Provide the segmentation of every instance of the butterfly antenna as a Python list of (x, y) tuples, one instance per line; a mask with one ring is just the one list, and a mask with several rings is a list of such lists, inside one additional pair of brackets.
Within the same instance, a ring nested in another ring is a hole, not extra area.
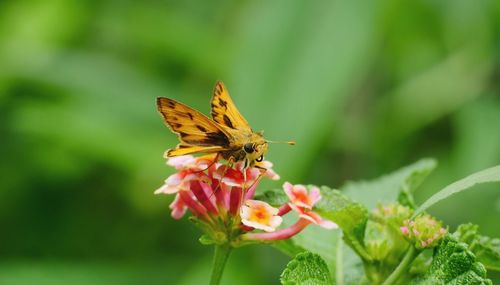
[(296, 144), (295, 141), (274, 141), (266, 140), (267, 143), (271, 143), (282, 144), (294, 145)]

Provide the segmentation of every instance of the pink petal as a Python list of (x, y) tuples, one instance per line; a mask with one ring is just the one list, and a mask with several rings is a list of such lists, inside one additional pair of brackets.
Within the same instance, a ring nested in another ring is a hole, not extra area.
[(283, 222), (283, 218), (279, 216), (273, 216), (270, 221), (270, 227), (275, 228), (276, 228)]
[(407, 235), (409, 234), (409, 230), (408, 227), (404, 226), (403, 226), (401, 227), (400, 228), (400, 229), (403, 235)]
[(293, 191), (293, 185), (291, 183), (287, 182), (286, 181), (283, 185), (284, 192), (286, 193), (289, 198), (289, 199), (293, 199), (294, 196)]
[(180, 219), (185, 215), (187, 208), (186, 206), (180, 197), (180, 196), (181, 195), (177, 194), (174, 200), (170, 205), (169, 208), (173, 210), (172, 211), (171, 214), (174, 219)]
[(186, 155), (182, 156), (172, 157), (167, 160), (167, 165), (173, 166), (177, 169), (181, 169), (185, 167), (189, 164), (193, 163), (195, 160), (195, 158), (191, 155)]
[(312, 187), (309, 194), (309, 198), (311, 199), (312, 205), (315, 205), (321, 198), (320, 189), (317, 187)]
[[(267, 203), (262, 201), (254, 200), (247, 200), (240, 210), (240, 215), (242, 223), (247, 226), (263, 230), (267, 232), (271, 232), (275, 231), (275, 228), (281, 224), (282, 218), (276, 215), (279, 210), (271, 206)], [(258, 218), (254, 221), (252, 216), (256, 214), (255, 211), (258, 213), (264, 213), (265, 217), (264, 219)]]
[(288, 202), (289, 207), (294, 211), (297, 212), (300, 216), (300, 214), (304, 214), (305, 213), (305, 209), (301, 207), (299, 207), (295, 204), (290, 202), (289, 204)]
[(165, 184), (167, 184), (173, 186), (177, 186), (182, 182), (182, 178), (180, 174), (176, 173), (176, 174), (171, 175), (165, 180)]
[(265, 176), (271, 179), (272, 180), (279, 180), (280, 178), (280, 176), (273, 170), (268, 168), (265, 173)]
[[(253, 221), (252, 221), (244, 219), (243, 218), (242, 223), (245, 225), (252, 228), (257, 229), (263, 230), (267, 232), (272, 232), (276, 229), (270, 226)], [(280, 216), (279, 218), (281, 218)]]
[(338, 225), (335, 223), (331, 221), (324, 219), (321, 218), (317, 213), (310, 211), (299, 215), (301, 216), (300, 217), (308, 220), (324, 228), (329, 229), (333, 229), (338, 228)]
[(178, 193), (185, 204), (195, 216), (202, 218), (208, 219), (207, 212), (207, 211), (204, 206), (197, 201), (195, 196), (189, 191), (179, 191)]
[(155, 190), (154, 194), (158, 194), (162, 193), (167, 194), (173, 194), (178, 192), (179, 190), (180, 189), (176, 186), (172, 186), (165, 184), (159, 188), (156, 190)]
[(303, 219), (299, 219), (296, 223), (291, 226), (274, 232), (260, 233), (248, 233), (243, 235), (243, 239), (250, 240), (269, 240), (267, 241), (276, 240), (280, 240), (287, 239), (297, 234), (303, 230), (306, 226), (310, 224), (310, 221)]
[(331, 221), (327, 220), (322, 220), (318, 225), (326, 229), (337, 229), (338, 227), (339, 226), (335, 223)]
[(230, 200), (229, 207), (230, 213), (234, 216), (237, 214), (240, 209), (241, 204), (242, 200), (243, 191), (242, 189), (238, 187), (235, 187), (231, 190), (230, 195)]
[(218, 212), (218, 211), (213, 200), (209, 199), (209, 198), (211, 194), (207, 194), (204, 190), (202, 185), (205, 184), (199, 181), (191, 181), (190, 184), (190, 188), (192, 192), (195, 196), (198, 202), (206, 209), (211, 213), (217, 216)]
[(317, 224), (320, 222), (315, 219), (315, 218), (308, 214), (311, 214), (309, 213), (305, 213), (298, 215), (301, 217), (299, 218), (305, 219), (315, 224)]

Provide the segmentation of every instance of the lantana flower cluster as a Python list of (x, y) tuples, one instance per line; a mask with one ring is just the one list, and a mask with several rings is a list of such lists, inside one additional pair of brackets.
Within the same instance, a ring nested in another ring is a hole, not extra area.
[(392, 224), (399, 225), (404, 221), (410, 218), (414, 211), (410, 208), (396, 203), (391, 203), (386, 205), (379, 204), (373, 211), (373, 215), (379, 219), (383, 220)]
[[(244, 169), (242, 163), (236, 163), (230, 167), (214, 160), (217, 156), (211, 155), (196, 157), (187, 155), (167, 159), (167, 164), (176, 168), (177, 172), (169, 176), (162, 187), (156, 190), (154, 194), (164, 194), (175, 195), (174, 201), (170, 204), (171, 214), (174, 219), (181, 219), (188, 210), (193, 214), (192, 220), (204, 231), (209, 241), (217, 244), (230, 243), (235, 247), (245, 241), (268, 241), (285, 239), (297, 234), (310, 224), (314, 224), (327, 229), (337, 228), (336, 224), (323, 218), (313, 211), (313, 207), (321, 198), (320, 190), (316, 186), (309, 189), (302, 185), (293, 185), (285, 181), (283, 188), (289, 200), (277, 209), (266, 202), (254, 199), (256, 189), (262, 177), (278, 181), (279, 175), (272, 170), (272, 163), (268, 161), (260, 162), (256, 167)], [(291, 211), (298, 213), (298, 220), (292, 225), (282, 229), (278, 229), (283, 220), (282, 216)]]
[(391, 203), (389, 204), (379, 204), (373, 211), (371, 217), (372, 220), (367, 224), (365, 243), (367, 251), (374, 260), (382, 261), (386, 264), (398, 264), (403, 253), (407, 250), (408, 244), (405, 238), (401, 234), (400, 227), (404, 221), (410, 218), (413, 212), (411, 208), (395, 203)]
[(423, 214), (412, 220), (405, 220), (402, 227), (400, 229), (402, 233), (417, 249), (421, 249), (430, 248), (437, 246), (439, 242), (444, 236), (448, 231), (442, 226), (442, 222), (437, 220), (428, 214)]

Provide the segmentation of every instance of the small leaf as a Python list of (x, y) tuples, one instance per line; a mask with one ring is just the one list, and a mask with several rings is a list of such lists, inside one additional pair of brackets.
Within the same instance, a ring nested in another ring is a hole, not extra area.
[(215, 244), (215, 242), (210, 236), (203, 234), (205, 235), (203, 235), (199, 238), (199, 242), (204, 245), (208, 245)]
[(280, 278), (282, 284), (287, 285), (302, 285), (300, 284), (309, 285), (330, 285), (335, 283), (332, 280), (325, 261), (318, 255), (310, 252), (299, 253), (293, 260), (288, 263)]
[(491, 280), (486, 278), (486, 270), (482, 264), (476, 261), (476, 258), (472, 252), (468, 249), (466, 244), (459, 242), (456, 238), (451, 235), (447, 235), (436, 249), (433, 258), (430, 268), (424, 276), (413, 281), (412, 285), (443, 284), (456, 284), (483, 285), (492, 284)]
[(424, 211), (438, 202), (442, 200), (447, 198), (452, 195), (468, 189), (477, 184), (500, 181), (500, 165), (498, 166), (492, 167), (475, 173), (463, 179), (457, 181), (447, 186), (435, 194), (426, 201), (414, 212), (413, 217)]
[(478, 233), (479, 226), (470, 223), (460, 225), (457, 230), (453, 235), (460, 241), (468, 244), (470, 249), (476, 256), (477, 260), (483, 264), (489, 270), (493, 270), (500, 271), (500, 239), (483, 236)]
[(369, 181), (349, 182), (341, 187), (341, 192), (354, 200), (363, 204), (369, 209), (375, 208), (380, 203), (386, 204), (398, 200), (404, 205), (414, 207), (412, 193), (424, 180), (431, 172), (435, 168), (437, 163), (434, 159), (422, 159), (410, 165), (400, 169), (394, 172), (376, 179)]
[(273, 206), (280, 206), (284, 204), (289, 202), (289, 199), (282, 188), (278, 188), (278, 189), (269, 190), (260, 195), (256, 195), (254, 199), (264, 201), (266, 202)]

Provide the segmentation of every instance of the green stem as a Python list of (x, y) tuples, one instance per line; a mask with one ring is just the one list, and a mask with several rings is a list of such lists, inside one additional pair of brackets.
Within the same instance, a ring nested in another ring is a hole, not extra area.
[(373, 259), (368, 253), (363, 245), (356, 239), (355, 239), (347, 237), (344, 239), (347, 244), (361, 257), (363, 261), (367, 262), (371, 262), (374, 260)]
[(211, 276), (210, 285), (219, 285), (225, 266), (232, 248), (229, 244), (224, 244), (220, 245), (216, 245), (214, 255), (212, 272)]
[(396, 282), (401, 276), (407, 272), (409, 267), (413, 261), (418, 255), (421, 251), (417, 251), (415, 247), (410, 245), (410, 247), (400, 264), (398, 266), (385, 281), (382, 285), (391, 285), (396, 284)]

